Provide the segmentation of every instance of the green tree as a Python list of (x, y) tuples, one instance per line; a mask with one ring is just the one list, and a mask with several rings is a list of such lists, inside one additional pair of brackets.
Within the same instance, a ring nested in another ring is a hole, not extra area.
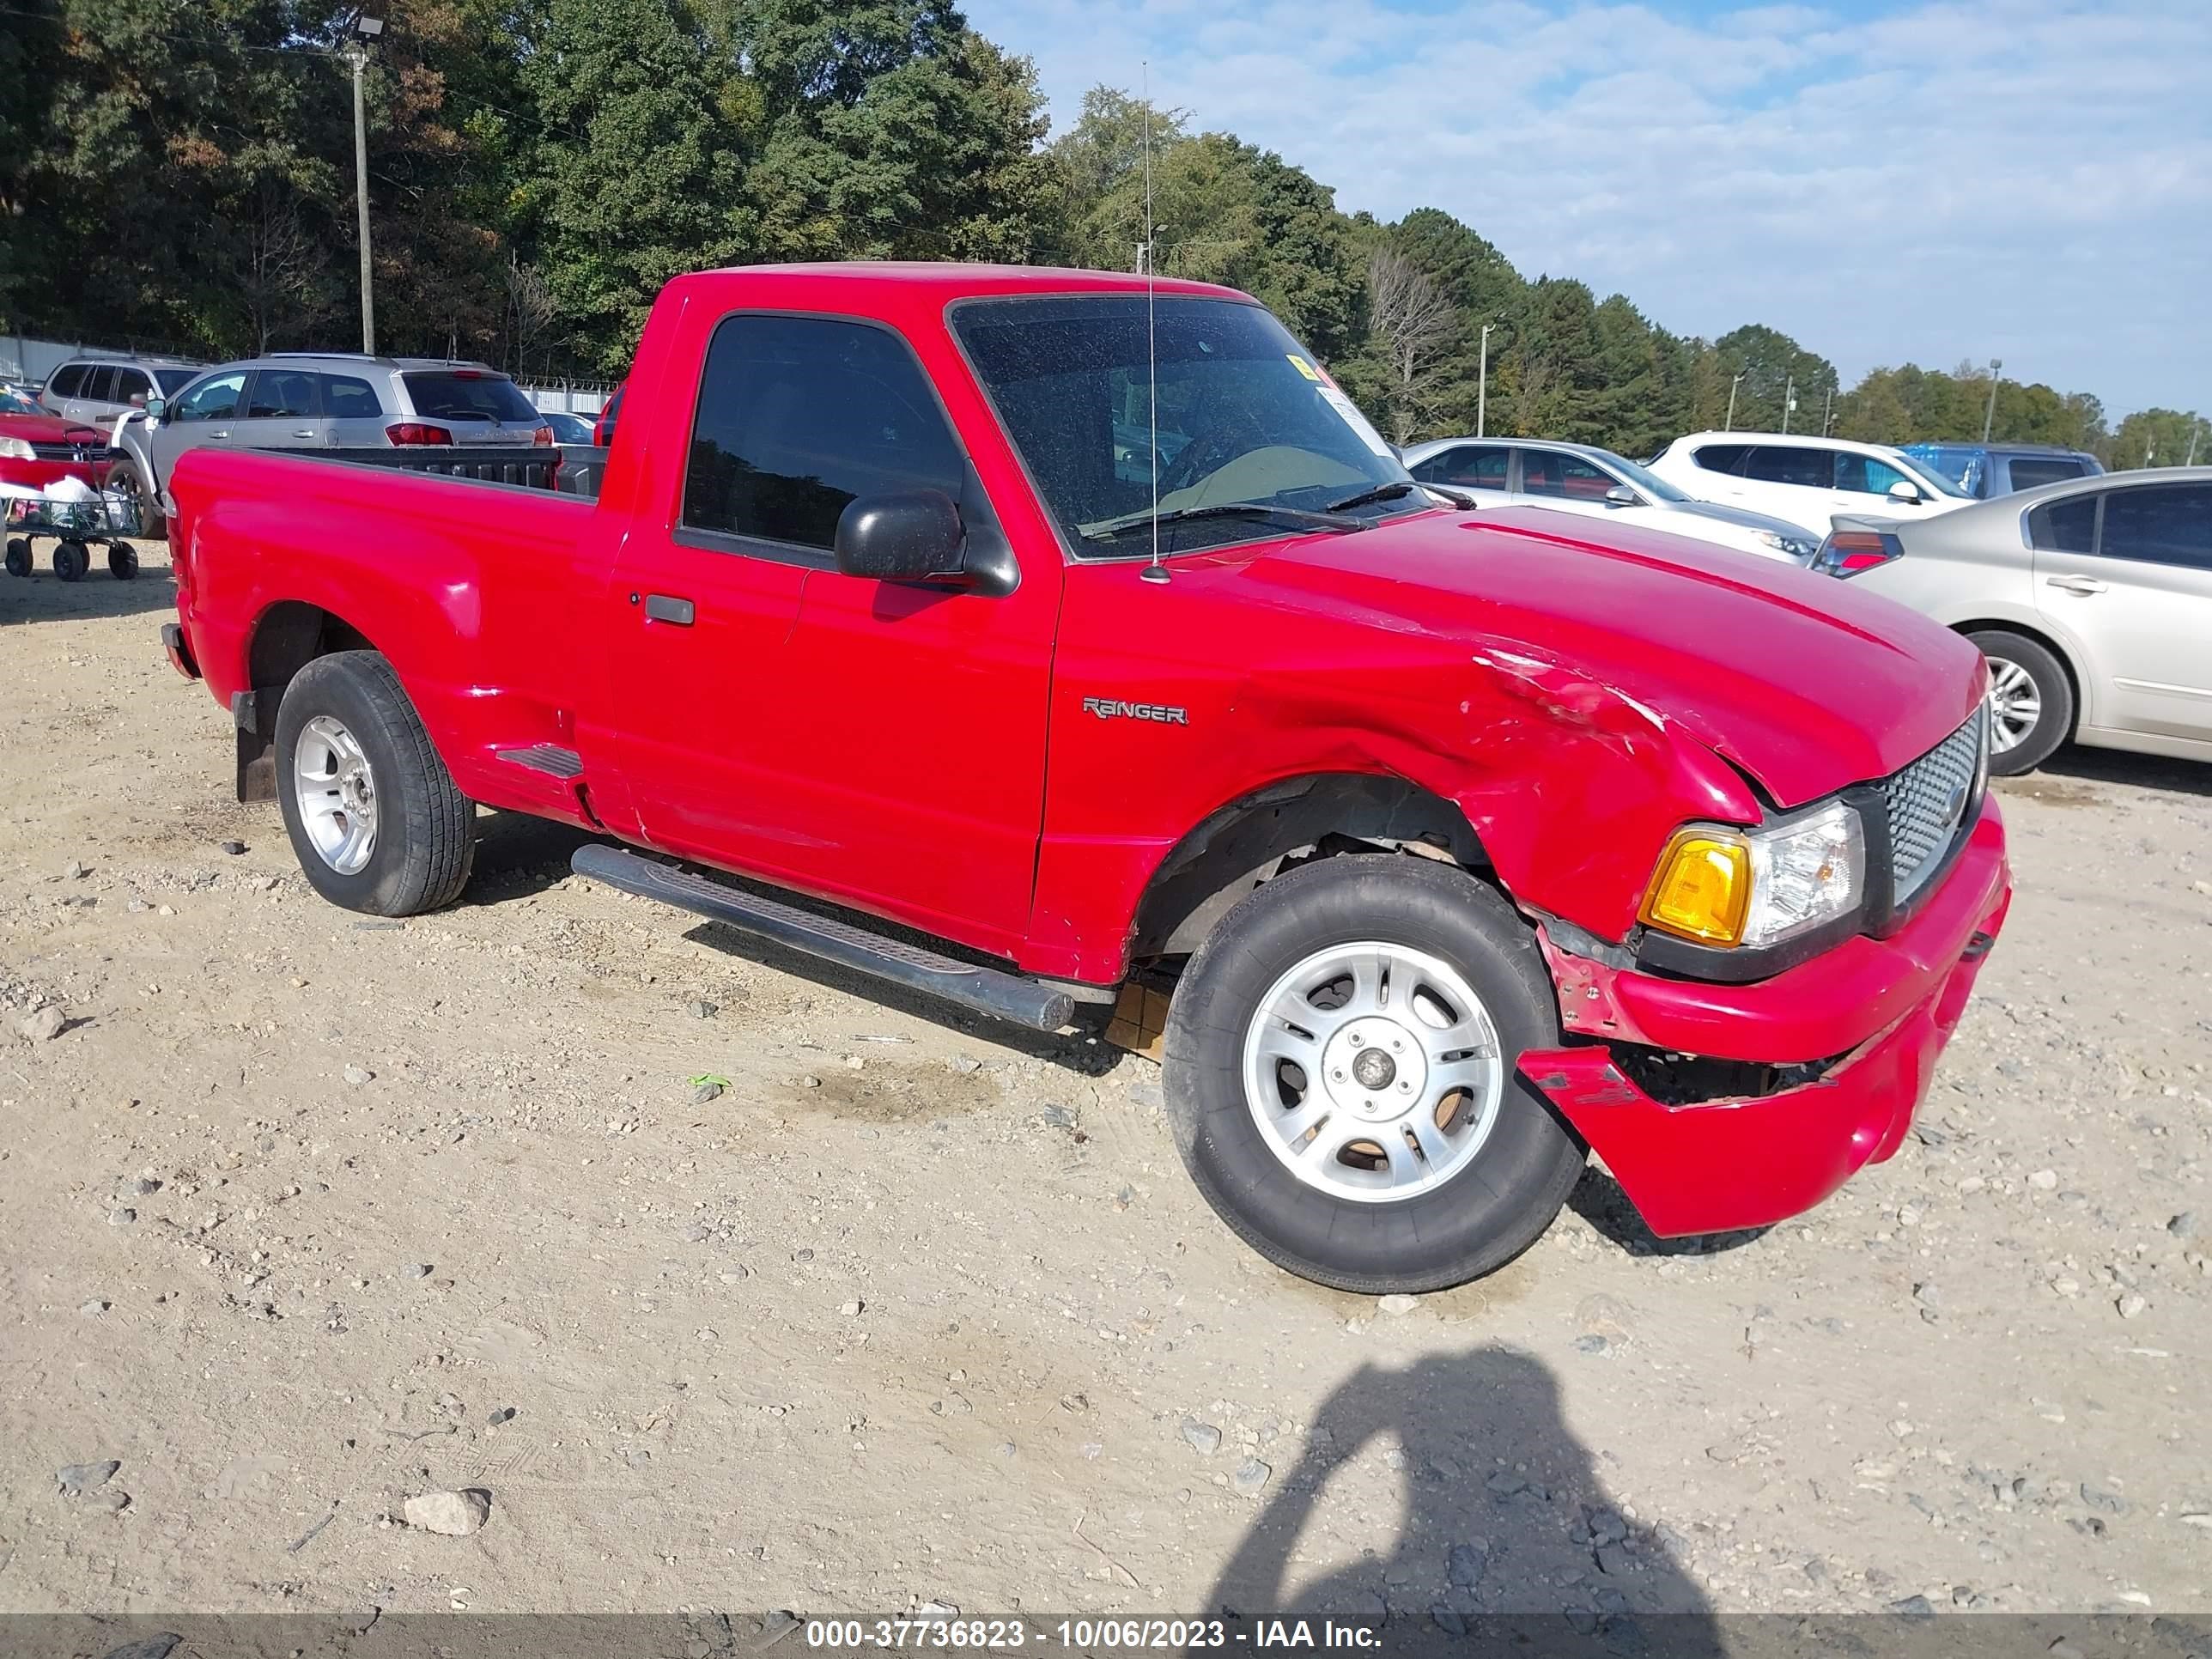
[[(1714, 342), (1723, 370), (1732, 378), (1740, 375), (1733, 426), (1739, 430), (1780, 431), (1786, 418), (1792, 431), (1819, 430), (1818, 400), (1838, 382), (1835, 369), (1826, 359), (1805, 349), (1789, 336), (1764, 325), (1744, 325)], [(1784, 410), (1785, 392), (1793, 389), (1799, 406), (1794, 416)], [(1808, 400), (1814, 404), (1809, 424), (1806, 418)]]
[(2129, 470), (2153, 466), (2176, 466), (2186, 464), (2192, 453), (2200, 465), (2212, 459), (2212, 429), (2200, 414), (2154, 407), (2129, 415), (2110, 439), (2104, 459), (2112, 470)]

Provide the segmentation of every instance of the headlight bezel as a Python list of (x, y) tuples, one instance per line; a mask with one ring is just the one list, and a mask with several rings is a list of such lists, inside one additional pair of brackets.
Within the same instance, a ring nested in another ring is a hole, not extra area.
[[(1750, 827), (1699, 822), (1683, 825), (1671, 835), (1657, 861), (1638, 917), (1653, 936), (1690, 944), (1700, 949), (1765, 954), (1860, 920), (1866, 915), (1870, 889), (1869, 829), (1863, 803), (1835, 795)], [(1728, 895), (1735, 920), (1731, 928), (1704, 927), (1669, 920), (1680, 873), (1713, 870), (1730, 861), (1735, 868)], [(1804, 883), (1807, 863), (1825, 877), (1800, 915), (1791, 916), (1790, 897)]]
[(0, 435), (0, 459), (29, 461), (37, 459), (36, 449), (28, 441), (8, 435)]

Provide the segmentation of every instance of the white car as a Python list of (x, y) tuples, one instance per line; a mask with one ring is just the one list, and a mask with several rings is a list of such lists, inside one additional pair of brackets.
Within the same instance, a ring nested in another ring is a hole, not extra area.
[(1414, 478), (1473, 496), (1480, 506), (1533, 505), (1585, 516), (1609, 518), (1806, 566), (1818, 550), (1820, 538), (1789, 521), (1744, 509), (1697, 501), (1637, 464), (1602, 448), (1563, 442), (1462, 437), (1429, 441), (1407, 447), (1401, 459)]
[(2079, 478), (1992, 499), (1933, 518), (1840, 517), (1814, 568), (1888, 597), (1960, 631), (1982, 650), (1990, 665), (1990, 769), (2002, 775), (2029, 771), (2069, 738), (2086, 744), (2212, 762), (2212, 466), (2136, 471)]
[(1835, 514), (1930, 514), (1963, 506), (1972, 498), (1937, 469), (1887, 447), (1833, 438), (1736, 431), (1698, 433), (1678, 439), (1648, 464), (1650, 471), (1698, 500), (1738, 506), (1784, 519), (1824, 538)]

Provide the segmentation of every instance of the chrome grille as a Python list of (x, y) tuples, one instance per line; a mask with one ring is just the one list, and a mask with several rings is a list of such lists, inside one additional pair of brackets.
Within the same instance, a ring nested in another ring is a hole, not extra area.
[(1973, 786), (1982, 775), (1986, 735), (1986, 708), (1978, 708), (1967, 721), (1931, 750), (1881, 781), (1889, 827), (1893, 902), (1900, 905), (1911, 900), (1934, 874), (1976, 816)]

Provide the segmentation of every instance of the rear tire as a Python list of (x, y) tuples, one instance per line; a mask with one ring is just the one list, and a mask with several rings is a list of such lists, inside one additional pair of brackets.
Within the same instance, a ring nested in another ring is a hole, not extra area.
[[(1519, 1055), (1559, 1042), (1556, 997), (1532, 932), (1494, 891), (1461, 870), (1411, 858), (1354, 854), (1310, 865), (1264, 884), (1231, 910), (1193, 957), (1170, 1006), (1164, 1078), (1167, 1107), (1183, 1162), (1204, 1196), (1235, 1233), (1289, 1272), (1337, 1289), (1372, 1294), (1441, 1290), (1496, 1271), (1547, 1230), (1584, 1165), (1583, 1150), (1517, 1071)], [(1449, 1079), (1474, 1078), (1455, 1097)]]
[(343, 908), (380, 916), (405, 916), (439, 908), (456, 899), (466, 884), (473, 855), (473, 805), (457, 788), (387, 659), (373, 651), (347, 651), (315, 658), (289, 683), (279, 708), (275, 736), (278, 794), (286, 827), (304, 875), (324, 897)]
[(33, 573), (33, 545), (27, 538), (18, 537), (8, 539), (5, 550), (4, 568), (9, 576), (26, 579)]
[(112, 576), (118, 580), (133, 580), (140, 573), (140, 560), (135, 550), (118, 543), (108, 550), (107, 562)]
[(60, 542), (52, 555), (52, 565), (58, 577), (64, 582), (76, 582), (83, 578), (90, 568), (90, 550), (85, 544), (73, 540)]
[(2062, 664), (2045, 646), (2027, 636), (1995, 629), (1966, 635), (1984, 653), (1992, 678), (1989, 702), (1991, 732), (1990, 773), (2002, 776), (2018, 775), (2036, 769), (2070, 738), (2076, 716), (2073, 686)]

